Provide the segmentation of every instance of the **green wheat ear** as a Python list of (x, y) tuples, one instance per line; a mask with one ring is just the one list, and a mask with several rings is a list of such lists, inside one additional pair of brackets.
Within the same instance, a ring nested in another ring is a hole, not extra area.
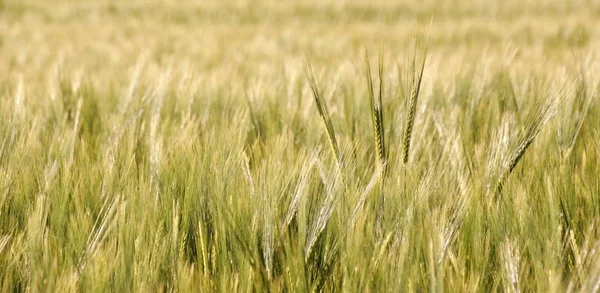
[(415, 63), (416, 53), (416, 48), (413, 57), (413, 79), (409, 102), (408, 105), (408, 112), (405, 121), (405, 125), (403, 137), (403, 148), (402, 153), (403, 163), (406, 164), (408, 163), (410, 147), (411, 140), (414, 124), (416, 113), (416, 109), (419, 96), (420, 92), (421, 85), (427, 54), (427, 49), (425, 52), (420, 70), (417, 75)]
[(385, 137), (383, 121), (384, 121), (382, 101), (383, 89), (384, 91), (383, 82), (383, 62), (382, 55), (380, 55), (379, 62), (379, 94), (377, 98), (375, 96), (372, 78), (370, 70), (370, 64), (367, 52), (365, 49), (365, 69), (370, 105), (370, 110), (373, 126), (375, 141), (379, 164), (383, 171), (387, 161), (387, 155), (385, 145)]
[(540, 112), (531, 120), (529, 128), (527, 129), (517, 147), (512, 154), (508, 163), (504, 168), (496, 184), (496, 198), (498, 198), (502, 193), (504, 185), (509, 176), (521, 160), (543, 127), (552, 117), (555, 113), (554, 105), (557, 100), (551, 100), (551, 102), (543, 106)]
[(380, 53), (378, 66), (379, 92), (376, 99), (374, 89), (371, 73), (370, 64), (367, 51), (365, 49), (365, 74), (370, 105), (370, 110), (372, 121), (374, 136), (374, 141), (377, 152), (376, 156), (377, 165), (381, 173), (379, 185), (379, 201), (377, 209), (376, 231), (380, 237), (383, 230), (383, 209), (385, 197), (384, 192), (385, 179), (388, 159), (386, 149), (385, 138), (383, 108), (382, 99), (384, 90), (383, 77), (383, 53)]
[(326, 130), (329, 142), (333, 153), (336, 158), (337, 162), (341, 165), (341, 156), (337, 142), (335, 133), (327, 105), (325, 100), (322, 96), (319, 90), (316, 80), (314, 70), (311, 64), (307, 62), (305, 69), (306, 77), (310, 87), (318, 109), (321, 118), (324, 126)]

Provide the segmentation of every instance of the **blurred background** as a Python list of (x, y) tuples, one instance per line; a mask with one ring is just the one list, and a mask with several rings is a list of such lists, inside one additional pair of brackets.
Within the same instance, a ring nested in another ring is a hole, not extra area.
[(477, 58), (502, 56), (528, 58), (541, 62), (568, 59), (581, 48), (599, 48), (600, 1), (587, 0), (554, 1), (532, 0), (400, 1), (154, 1), (150, 0), (112, 1), (57, 1), (2, 0), (0, 4), (0, 69), (4, 72), (17, 72), (27, 75), (45, 74), (37, 68), (51, 68), (59, 62), (62, 66), (106, 76), (122, 73), (123, 69), (131, 68), (142, 57), (157, 65), (186, 63), (203, 72), (215, 70), (231, 70), (241, 73), (266, 74), (275, 63), (280, 68), (293, 67), (307, 55), (317, 64), (326, 63), (330, 66), (341, 66), (345, 62), (356, 63), (365, 47), (375, 51), (383, 46), (387, 58), (398, 59), (408, 55), (405, 50), (412, 47), (415, 36), (426, 41), (432, 53), (432, 64), (447, 63), (446, 70), (454, 63), (465, 63)]

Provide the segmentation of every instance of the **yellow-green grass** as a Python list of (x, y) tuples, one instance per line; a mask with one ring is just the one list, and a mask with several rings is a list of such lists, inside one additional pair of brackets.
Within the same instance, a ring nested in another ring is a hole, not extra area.
[[(30, 1), (4, 0), (0, 2), (0, 290), (37, 292), (278, 291), (406, 292), (411, 291), (486, 292), (490, 291), (557, 292), (594, 292), (600, 278), (600, 83), (600, 5), (593, 1), (495, 1), (217, 1)], [(418, 99), (410, 96), (425, 61)], [(380, 65), (373, 77), (363, 51)]]

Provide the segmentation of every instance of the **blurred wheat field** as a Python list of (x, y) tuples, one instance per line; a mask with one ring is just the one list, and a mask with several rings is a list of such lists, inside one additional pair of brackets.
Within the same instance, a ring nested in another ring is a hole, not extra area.
[(0, 0), (0, 291), (5, 292), (307, 292), (522, 292), (599, 292), (600, 284), (600, 2), (592, 0), (452, 1), (141, 1), (64, 1)]

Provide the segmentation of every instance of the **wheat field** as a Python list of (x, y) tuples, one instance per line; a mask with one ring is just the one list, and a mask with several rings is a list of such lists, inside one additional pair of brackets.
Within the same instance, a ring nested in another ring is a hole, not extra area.
[(55, 0), (0, 0), (0, 292), (579, 292), (600, 292), (600, 2), (596, 0), (328, 1)]

